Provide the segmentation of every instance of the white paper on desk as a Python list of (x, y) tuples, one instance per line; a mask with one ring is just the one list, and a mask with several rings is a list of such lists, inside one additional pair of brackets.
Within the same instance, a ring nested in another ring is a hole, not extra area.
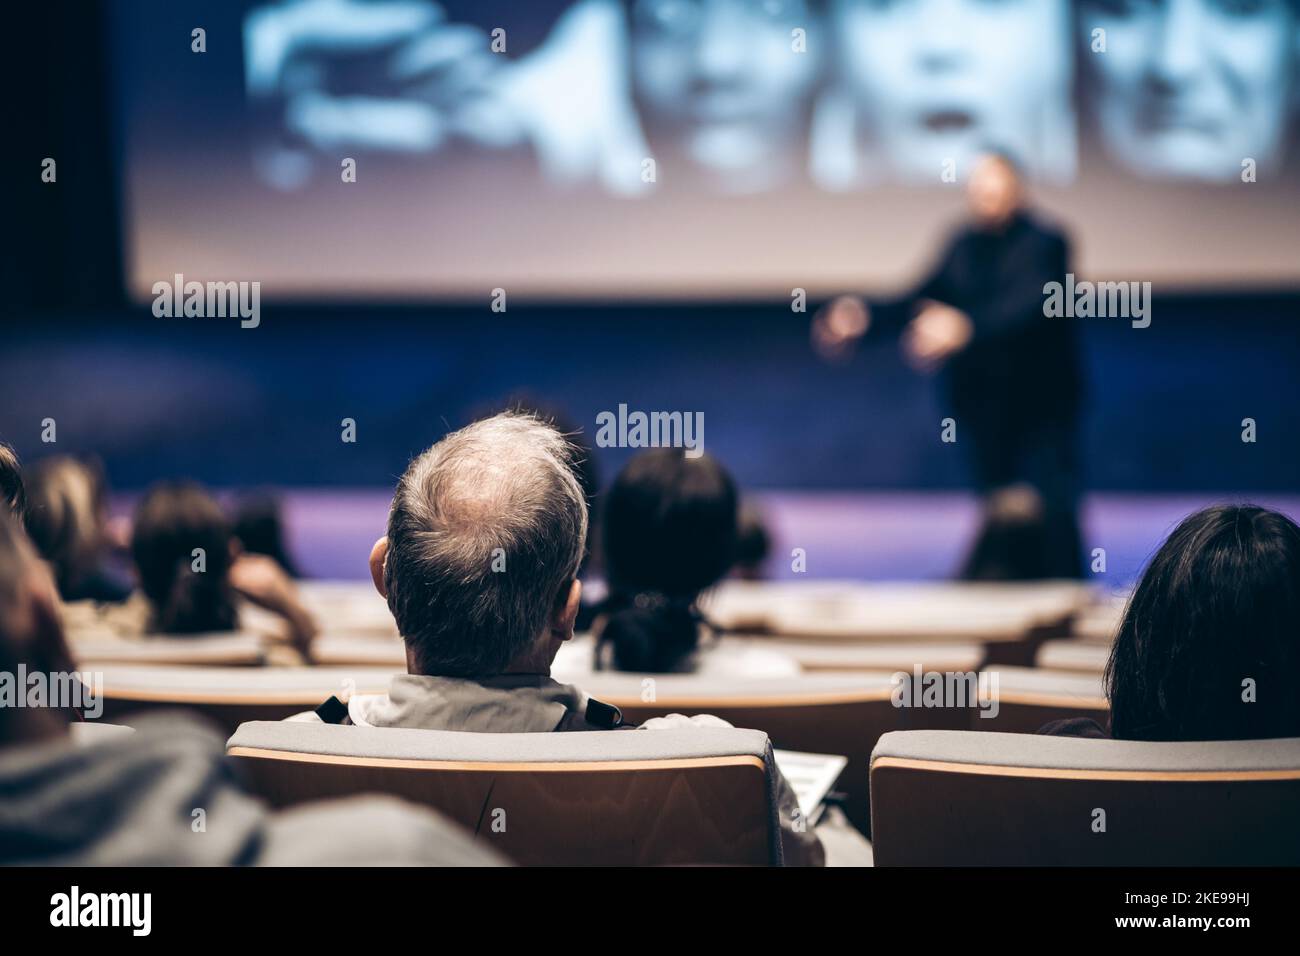
[(821, 804), (840, 776), (848, 762), (844, 756), (779, 750), (774, 750), (774, 757), (778, 768), (794, 790), (802, 813), (805, 820), (814, 823), (820, 814)]

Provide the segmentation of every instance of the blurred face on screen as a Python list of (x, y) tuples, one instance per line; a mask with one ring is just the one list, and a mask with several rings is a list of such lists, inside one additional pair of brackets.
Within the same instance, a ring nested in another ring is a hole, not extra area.
[(1066, 177), (1073, 170), (1074, 128), (1069, 92), (1071, 69), (1068, 5), (1060, 0), (835, 0), (833, 27), (843, 79), (883, 165), (900, 179), (936, 179), (947, 162), (955, 162), (959, 172), (969, 169), (983, 148), (993, 142), (1017, 155), (1033, 171)]
[[(683, 155), (692, 165), (725, 177), (725, 184), (738, 191), (766, 188), (795, 173), (805, 153), (809, 103), (818, 75), (815, 24), (805, 0), (630, 0), (632, 87), (654, 149)], [(804, 30), (804, 39), (796, 39), (795, 29)], [(671, 178), (671, 169), (660, 174)]]
[[(1092, 78), (1100, 132), (1107, 149), (1122, 165), (1142, 175), (1212, 180), (1239, 176), (1242, 160), (1250, 156), (1263, 166), (1277, 161), (1286, 131), (1297, 35), (1295, 4), (1289, 0), (1085, 0), (1079, 9), (1083, 56)], [(1105, 52), (1094, 52), (1093, 30), (1105, 30)]]

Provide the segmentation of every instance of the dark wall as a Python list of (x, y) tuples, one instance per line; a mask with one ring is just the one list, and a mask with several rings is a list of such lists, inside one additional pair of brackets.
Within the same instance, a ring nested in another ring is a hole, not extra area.
[[(108, 18), (102, 3), (79, 0), (50, 0), (41, 3), (19, 2), (6, 5), (0, 47), (5, 83), (5, 144), (0, 161), (6, 164), (0, 266), (0, 317), (10, 318), (18, 311), (116, 307), (123, 304), (116, 157), (111, 126), (112, 71), (109, 67)], [(42, 162), (46, 157), (55, 159), (57, 180), (50, 184), (41, 180)]]
[[(192, 475), (219, 485), (270, 483), (362, 485), (388, 484), (413, 454), (455, 426), (522, 393), (562, 411), (591, 437), (600, 410), (630, 409), (704, 412), (704, 441), (748, 486), (823, 488), (952, 488), (963, 486), (962, 446), (939, 442), (941, 407), (935, 383), (903, 366), (893, 338), (870, 344), (847, 365), (829, 368), (813, 357), (807, 343), (807, 318), (784, 307), (512, 307), (504, 316), (482, 309), (291, 308), (264, 304), (260, 328), (241, 330), (237, 319), (160, 319), (143, 310), (32, 317), (9, 327), (0, 357), (0, 434), (29, 459), (53, 450), (40, 442), (40, 420), (56, 418), (59, 451), (98, 451), (119, 487), (136, 487), (162, 476)], [(1156, 298), (1149, 329), (1133, 329), (1123, 320), (1079, 320), (1091, 390), (1084, 438), (1089, 486), (1098, 490), (1298, 491), (1300, 337), (1294, 335), (1300, 295)], [(597, 453), (606, 476), (629, 452), (613, 449)], [(1240, 422), (1248, 416), (1258, 421), (1258, 442), (1242, 443)], [(340, 442), (340, 420), (357, 420), (358, 442)]]

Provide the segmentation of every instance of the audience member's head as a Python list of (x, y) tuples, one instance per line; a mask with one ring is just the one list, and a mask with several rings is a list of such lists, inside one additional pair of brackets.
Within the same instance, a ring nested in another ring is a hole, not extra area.
[(25, 509), (25, 492), (20, 461), (12, 448), (4, 442), (0, 442), (0, 512), (5, 512), (21, 520)]
[(1115, 738), (1141, 740), (1221, 740), (1300, 736), (1300, 696), (1293, 683), (1300, 660), (1300, 528), (1284, 515), (1253, 506), (1215, 506), (1189, 516), (1172, 533), (1148, 565), (1123, 617), (1106, 672), (1111, 708), (1111, 732)]
[(1026, 484), (1017, 484), (998, 489), (989, 495), (984, 505), (983, 524), (967, 558), (961, 577), (966, 580), (981, 581), (1021, 581), (1040, 580), (1051, 576), (1050, 548), (1044, 502), (1036, 489)]
[(233, 559), (231, 529), (217, 502), (197, 484), (186, 482), (165, 482), (152, 487), (136, 510), (131, 548), (141, 589), (153, 607), (152, 631), (180, 634), (230, 630), (237, 626), (235, 594), (228, 578)]
[(68, 456), (56, 456), (36, 462), (25, 474), (26, 498), (25, 522), (28, 533), (42, 556), (51, 564), (59, 590), (65, 600), (76, 600), (82, 597), (83, 584), (97, 573), (105, 542), (106, 510), (102, 474), (92, 465)]
[[(0, 673), (16, 675), (20, 664), (33, 673), (71, 673), (73, 667), (62, 630), (54, 582), (16, 519), (8, 514), (0, 512)], [(62, 731), (67, 723), (65, 713), (50, 707), (6, 707), (0, 707), (0, 746), (50, 737)]]
[(582, 429), (563, 407), (527, 390), (518, 390), (503, 403), (494, 403), (480, 407), (471, 414), (473, 420), (489, 418), (503, 412), (530, 415), (552, 426), (564, 436), (573, 447), (572, 468), (585, 493), (588, 507), (588, 528), (582, 572), (586, 572), (595, 563), (598, 567), (597, 543), (594, 539), (598, 515), (593, 509), (601, 482), (593, 447)]
[(288, 552), (285, 542), (281, 503), (275, 496), (268, 494), (258, 494), (247, 497), (240, 501), (235, 511), (232, 531), (245, 553), (264, 555), (274, 560), (291, 576), (297, 576), (296, 566)]
[(694, 603), (700, 592), (718, 582), (730, 569), (736, 556), (738, 507), (735, 484), (720, 464), (708, 455), (688, 459), (680, 449), (663, 448), (644, 452), (633, 458), (619, 474), (607, 496), (603, 517), (604, 556), (610, 591), (599, 643), (612, 646), (614, 667), (624, 671), (659, 672), (675, 669), (697, 646), (700, 622)]
[(742, 504), (738, 521), (734, 575), (743, 580), (761, 581), (765, 576), (765, 566), (771, 554), (772, 541), (763, 514), (755, 507)]
[(433, 676), (488, 677), (503, 673), (546, 673), (561, 644), (572, 636), (581, 590), (576, 574), (583, 555), (588, 516), (584, 491), (574, 472), (574, 448), (554, 427), (527, 413), (502, 413), (472, 424), (443, 438), (413, 461), (400, 481), (391, 506), (387, 537), (376, 543), (371, 555), (372, 578), (387, 600), (407, 648), (408, 671)]

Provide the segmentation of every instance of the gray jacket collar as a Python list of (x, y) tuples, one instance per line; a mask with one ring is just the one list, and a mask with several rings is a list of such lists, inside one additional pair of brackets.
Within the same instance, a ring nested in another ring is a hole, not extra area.
[(355, 725), (479, 732), (552, 732), (568, 711), (582, 712), (586, 705), (586, 696), (576, 688), (542, 675), (509, 674), (482, 679), (456, 678), (404, 674), (393, 677), (388, 694), (355, 696), (349, 701), (349, 716)]

